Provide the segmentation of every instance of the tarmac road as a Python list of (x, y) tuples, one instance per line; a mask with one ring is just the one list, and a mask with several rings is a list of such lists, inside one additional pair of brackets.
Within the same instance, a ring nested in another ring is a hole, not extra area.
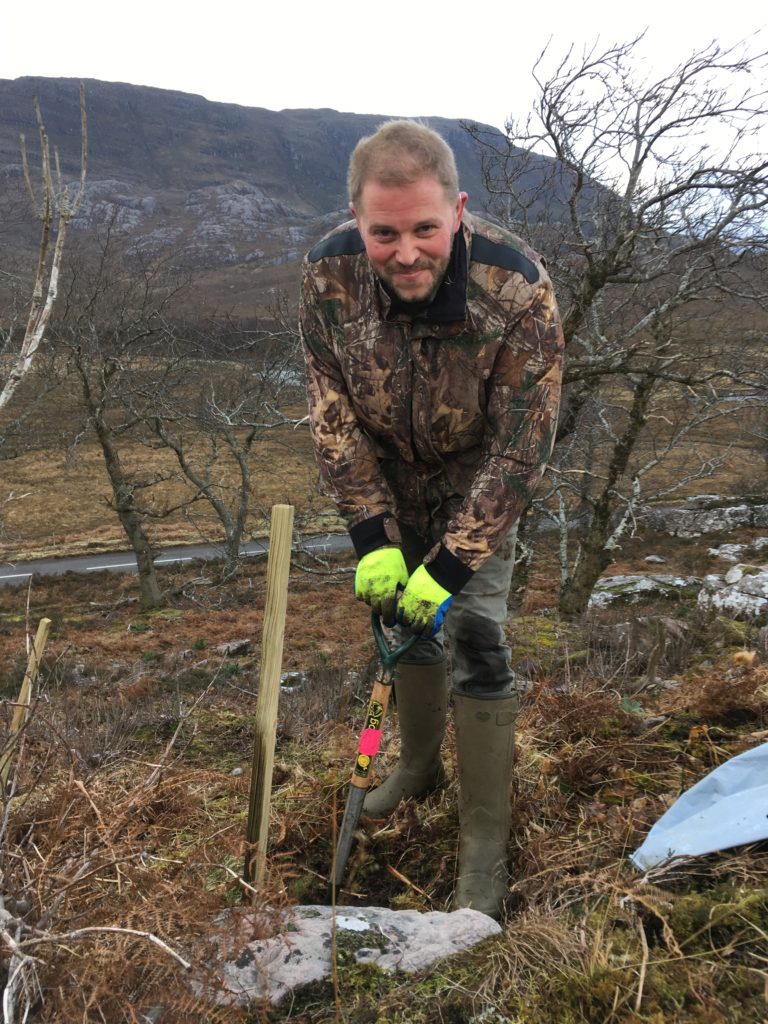
[[(82, 573), (108, 571), (128, 573), (136, 573), (136, 560), (133, 552), (123, 551), (72, 557), (54, 558), (22, 562), (5, 562), (0, 564), (0, 585), (11, 585), (24, 583), (36, 575), (59, 575), (69, 572)], [(195, 560), (210, 560), (222, 556), (222, 545), (211, 544), (173, 547), (159, 551), (153, 562), (157, 566)], [(300, 541), (300, 547), (320, 555), (350, 549), (351, 542), (347, 534), (321, 534), (303, 537)], [(262, 557), (267, 554), (269, 546), (268, 539), (251, 541), (241, 548), (241, 557)]]

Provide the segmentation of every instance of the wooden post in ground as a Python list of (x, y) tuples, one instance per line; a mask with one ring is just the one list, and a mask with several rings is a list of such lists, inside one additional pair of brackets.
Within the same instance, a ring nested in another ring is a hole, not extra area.
[(40, 621), (35, 639), (29, 657), (27, 667), (12, 718), (8, 740), (5, 749), (0, 757), (0, 791), (4, 796), (9, 776), (12, 755), (18, 739), (18, 735), (23, 727), (31, 701), (32, 689), (47, 640), (51, 625), (51, 620), (43, 617)]
[(262, 658), (256, 716), (246, 840), (247, 844), (243, 876), (246, 882), (258, 886), (263, 883), (266, 867), (270, 803), (286, 611), (294, 509), (287, 505), (275, 505), (272, 509), (272, 517), (269, 546), (266, 597), (263, 627)]

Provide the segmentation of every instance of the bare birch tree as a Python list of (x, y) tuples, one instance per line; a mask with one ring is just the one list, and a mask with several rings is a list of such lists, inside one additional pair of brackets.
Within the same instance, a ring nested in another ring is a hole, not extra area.
[[(40, 145), (40, 180), (38, 185), (33, 182), (24, 134), (20, 140), (24, 180), (31, 203), (41, 224), (41, 234), (31, 300), (23, 336), (16, 356), (0, 391), (0, 410), (8, 404), (22, 381), (29, 372), (47, 329), (59, 288), (59, 281), (68, 226), (78, 210), (84, 193), (87, 167), (87, 123), (84, 86), (81, 82), (79, 95), (81, 124), (81, 160), (79, 182), (74, 196), (70, 196), (69, 189), (63, 182), (58, 152), (55, 146), (52, 154), (38, 99), (33, 100)], [(8, 344), (12, 342), (14, 332), (12, 326), (4, 338)]]
[(711, 436), (722, 416), (734, 414), (732, 398), (749, 385), (755, 372), (756, 334), (764, 339), (767, 290), (761, 270), (768, 248), (768, 156), (758, 148), (766, 128), (766, 57), (708, 46), (654, 81), (640, 76), (636, 40), (602, 50), (595, 48), (578, 57), (572, 50), (547, 75), (541, 70), (549, 56), (545, 50), (533, 71), (539, 94), (533, 115), (523, 123), (510, 120), (502, 143), (475, 127), (468, 128), (482, 145), (487, 185), (497, 198), (499, 216), (546, 256), (560, 302), (567, 347), (564, 402), (550, 475), (549, 512), (564, 525), (580, 512), (587, 524), (576, 540), (576, 554), (563, 563), (561, 611), (581, 612), (623, 534), (632, 529), (641, 499), (649, 500), (642, 486), (663, 461), (686, 447), (685, 469), (675, 475), (674, 487), (712, 470)]

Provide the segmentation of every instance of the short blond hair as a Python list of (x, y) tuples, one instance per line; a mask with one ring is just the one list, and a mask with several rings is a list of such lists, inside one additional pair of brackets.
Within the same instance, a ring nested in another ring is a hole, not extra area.
[(425, 177), (432, 177), (442, 186), (450, 203), (456, 199), (459, 189), (458, 174), (453, 151), (438, 133), (415, 121), (402, 119), (385, 122), (373, 135), (362, 138), (357, 144), (350, 157), (347, 180), (349, 197), (353, 205), (358, 205), (365, 184), (372, 179), (385, 186), (398, 186), (411, 184)]

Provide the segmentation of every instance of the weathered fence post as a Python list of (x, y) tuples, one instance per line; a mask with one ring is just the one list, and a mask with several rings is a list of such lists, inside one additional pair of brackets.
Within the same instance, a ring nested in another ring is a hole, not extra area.
[(12, 755), (18, 739), (18, 735), (23, 727), (31, 701), (32, 689), (47, 640), (51, 625), (51, 620), (47, 618), (42, 618), (39, 623), (37, 633), (29, 657), (27, 667), (16, 705), (14, 709), (6, 748), (0, 757), (0, 791), (4, 795), (8, 780)]
[(263, 626), (262, 656), (259, 689), (257, 701), (247, 829), (247, 845), (243, 875), (245, 881), (257, 886), (263, 883), (266, 865), (270, 803), (286, 611), (294, 509), (288, 505), (274, 505), (272, 511), (268, 559), (266, 596)]

